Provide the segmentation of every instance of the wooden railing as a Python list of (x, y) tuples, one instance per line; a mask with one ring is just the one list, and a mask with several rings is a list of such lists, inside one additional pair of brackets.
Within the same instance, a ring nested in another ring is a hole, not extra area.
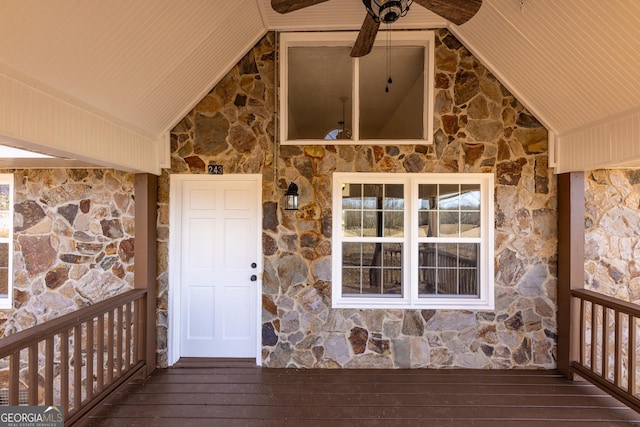
[(578, 325), (572, 325), (572, 329), (577, 326), (579, 335), (578, 360), (571, 361), (571, 370), (581, 377), (593, 383), (640, 413), (640, 394), (638, 378), (638, 345), (640, 306), (584, 289), (573, 289), (570, 294), (576, 302), (579, 320)]
[(8, 369), (9, 382), (8, 405), (18, 405), (20, 393), (26, 389), (29, 405), (62, 405), (65, 411), (65, 425), (73, 424), (111, 393), (138, 373), (144, 373), (146, 348), (147, 290), (136, 289), (14, 334), (0, 340), (0, 359)]

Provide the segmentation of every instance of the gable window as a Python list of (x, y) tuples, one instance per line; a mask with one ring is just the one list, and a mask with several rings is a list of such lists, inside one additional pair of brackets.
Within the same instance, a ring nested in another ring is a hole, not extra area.
[(13, 308), (12, 301), (12, 261), (13, 239), (13, 174), (0, 174), (0, 309), (9, 309)]
[(394, 174), (372, 173), (333, 173), (333, 203), (334, 219), (333, 242), (333, 307), (354, 308), (414, 308), (493, 309), (493, 174)]
[(351, 58), (350, 53), (357, 36), (354, 32), (324, 33), (282, 33), (280, 40), (280, 108), (282, 120), (280, 128), (280, 141), (284, 144), (317, 144), (323, 141), (333, 144), (376, 143), (411, 144), (430, 144), (433, 133), (433, 90), (434, 34), (429, 31), (409, 31), (389, 34), (380, 33), (379, 40), (368, 55), (360, 58)]

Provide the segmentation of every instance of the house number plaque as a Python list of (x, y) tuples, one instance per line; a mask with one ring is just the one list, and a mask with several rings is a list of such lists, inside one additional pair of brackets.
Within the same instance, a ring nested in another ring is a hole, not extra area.
[(223, 166), (221, 165), (208, 164), (208, 174), (218, 175), (222, 175), (223, 173)]

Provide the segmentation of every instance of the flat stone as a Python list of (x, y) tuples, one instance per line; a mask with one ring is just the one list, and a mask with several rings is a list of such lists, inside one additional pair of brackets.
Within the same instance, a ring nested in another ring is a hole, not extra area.
[(285, 254), (280, 259), (278, 265), (278, 276), (280, 279), (280, 286), (285, 293), (289, 287), (306, 281), (309, 269), (300, 255), (294, 254)]
[[(14, 229), (15, 232), (19, 232), (30, 228), (39, 223), (42, 219), (46, 217), (46, 214), (41, 206), (36, 202), (32, 200), (27, 200), (25, 201), (14, 205), (14, 213), (22, 218), (20, 225), (16, 225)], [(18, 218), (16, 218), (16, 223), (19, 223)]]
[(73, 225), (76, 216), (79, 208), (78, 205), (74, 204), (67, 204), (69, 205), (62, 206), (57, 209), (58, 214), (65, 218), (70, 225)]
[(388, 339), (384, 339), (380, 338), (370, 337), (367, 343), (367, 348), (372, 351), (379, 354), (384, 355), (390, 355), (390, 342)]
[(275, 330), (272, 323), (266, 323), (262, 325), (262, 346), (275, 346), (278, 342), (278, 337), (275, 332)]
[(61, 286), (69, 279), (69, 267), (65, 265), (59, 265), (48, 271), (45, 276), (45, 283), (48, 288), (53, 289), (59, 288)]
[(365, 352), (367, 345), (368, 336), (368, 332), (365, 328), (355, 327), (351, 329), (349, 337), (349, 341), (354, 354), (361, 354)]
[(206, 167), (205, 162), (198, 156), (189, 156), (184, 158), (185, 163), (186, 163), (191, 171), (194, 172), (200, 173), (205, 171)]
[(349, 351), (349, 346), (346, 339), (344, 335), (331, 333), (328, 336), (325, 343), (325, 357), (333, 360), (337, 362), (342, 366), (351, 359)]
[(366, 353), (368, 354), (358, 355), (352, 358), (349, 362), (344, 365), (344, 368), (349, 369), (390, 369), (394, 368), (393, 363), (389, 357), (385, 357), (381, 355)]
[(100, 223), (102, 230), (103, 235), (108, 238), (115, 239), (122, 238), (124, 234), (123, 233), (122, 227), (121, 223), (119, 219), (101, 219)]
[(278, 245), (275, 239), (269, 235), (263, 232), (262, 237), (262, 241), (263, 253), (265, 256), (269, 256), (273, 255), (277, 252), (278, 248)]
[(241, 125), (232, 125), (229, 130), (228, 140), (230, 145), (236, 150), (241, 153), (250, 153), (258, 143), (256, 138), (254, 134), (248, 129)]
[(511, 316), (507, 319), (504, 322), (504, 324), (507, 329), (514, 330), (519, 330), (523, 328), (524, 326), (524, 321), (522, 317), (522, 312), (518, 311), (518, 312)]
[(527, 364), (531, 359), (531, 341), (529, 337), (524, 337), (522, 341), (520, 346), (513, 352), (512, 357), (514, 361), (517, 365), (523, 366)]
[(463, 311), (438, 311), (434, 317), (426, 324), (426, 330), (431, 331), (438, 331), (455, 330), (460, 331), (470, 327), (476, 326), (478, 322), (474, 313)]
[(279, 225), (277, 214), (277, 203), (269, 201), (263, 202), (263, 230), (269, 230), (275, 232), (277, 232), (278, 223)]
[(49, 236), (41, 236), (19, 235), (18, 240), (25, 262), (25, 266), (30, 275), (34, 276), (40, 273), (47, 271), (53, 264), (56, 258), (57, 254), (56, 250), (51, 245), (51, 240)]
[(402, 334), (409, 336), (422, 336), (424, 332), (424, 326), (423, 319), (420, 313), (414, 310), (407, 310), (405, 313), (402, 326)]
[(135, 238), (124, 239), (124, 240), (120, 241), (119, 245), (118, 254), (121, 260), (126, 263), (130, 262), (134, 258), (135, 250)]
[(479, 93), (479, 81), (477, 76), (475, 73), (467, 71), (457, 71), (455, 78), (455, 83), (454, 87), (455, 101), (456, 105), (461, 105), (466, 103)]
[(229, 133), (229, 122), (225, 116), (219, 112), (210, 117), (197, 113), (195, 116), (195, 134), (197, 143), (194, 144), (194, 153), (206, 156), (214, 156), (223, 153), (229, 147), (225, 139)]
[(423, 156), (414, 153), (407, 156), (405, 158), (403, 165), (407, 172), (414, 173), (422, 172), (425, 166), (425, 162)]

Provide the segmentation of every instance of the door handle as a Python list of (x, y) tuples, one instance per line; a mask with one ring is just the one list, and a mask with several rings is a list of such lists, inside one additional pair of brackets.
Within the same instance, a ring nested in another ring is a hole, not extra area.
[(251, 275), (250, 279), (252, 282), (257, 281), (257, 276), (255, 275)]
[(256, 267), (257, 269), (257, 265), (254, 261), (252, 264), (251, 262), (251, 267), (255, 269)]

